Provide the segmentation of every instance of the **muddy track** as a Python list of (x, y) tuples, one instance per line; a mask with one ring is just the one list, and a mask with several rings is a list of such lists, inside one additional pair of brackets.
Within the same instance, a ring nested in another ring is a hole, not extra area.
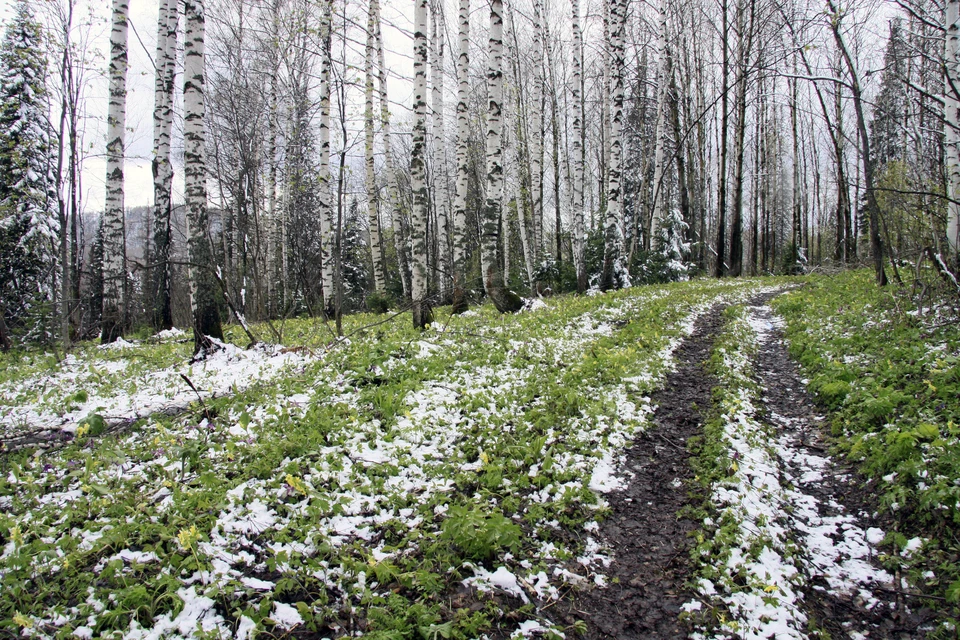
[[(829, 582), (815, 560), (815, 549), (806, 549), (804, 563), (809, 585), (805, 592), (808, 612), (815, 625), (828, 631), (834, 639), (858, 637), (907, 639), (925, 637), (923, 627), (934, 615), (909, 591), (889, 585), (875, 585), (868, 603), (861, 594), (843, 594), (829, 588)], [(761, 381), (763, 406), (766, 422), (776, 426), (781, 438), (802, 455), (828, 457), (827, 420), (807, 391), (797, 364), (790, 358), (782, 331), (777, 327), (761, 345), (754, 362), (757, 379)], [(816, 498), (819, 504), (819, 517), (825, 520), (848, 517), (863, 530), (873, 527), (887, 531), (889, 523), (878, 518), (876, 497), (853, 467), (832, 458), (818, 481), (799, 484), (803, 492)], [(839, 532), (832, 536), (836, 542), (843, 542)], [(871, 557), (870, 563), (878, 567), (877, 557)]]
[(581, 619), (587, 623), (586, 639), (684, 638), (691, 630), (678, 620), (681, 606), (695, 597), (685, 586), (690, 577), (690, 533), (698, 527), (698, 522), (678, 517), (678, 512), (691, 501), (689, 494), (692, 476), (686, 441), (701, 432), (702, 422), (711, 405), (711, 390), (717, 381), (705, 373), (704, 363), (711, 353), (715, 335), (723, 326), (722, 308), (717, 306), (698, 320), (692, 333), (675, 351), (676, 370), (667, 376), (663, 388), (651, 397), (657, 408), (652, 423), (627, 452), (627, 468), (633, 476), (627, 489), (607, 495), (612, 511), (599, 530), (599, 537), (611, 550), (613, 561), (607, 570), (608, 586), (579, 591), (572, 601), (560, 604), (565, 610), (562, 618), (567, 625)]

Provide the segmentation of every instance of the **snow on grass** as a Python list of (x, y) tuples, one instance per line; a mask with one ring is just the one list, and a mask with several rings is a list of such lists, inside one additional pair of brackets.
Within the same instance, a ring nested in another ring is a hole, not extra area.
[[(131, 374), (129, 360), (98, 362), (85, 357), (68, 356), (57, 373), (29, 378), (12, 385), (0, 385), (0, 424), (4, 425), (5, 437), (16, 431), (57, 428), (74, 433), (79, 423), (90, 414), (97, 413), (109, 421), (139, 418), (167, 408), (184, 406), (198, 397), (184, 380), (185, 375), (204, 398), (235, 393), (258, 383), (268, 382), (281, 375), (289, 375), (300, 370), (312, 360), (311, 356), (282, 350), (281, 346), (264, 344), (245, 350), (230, 344), (218, 343), (221, 348), (205, 360), (193, 364), (179, 363), (160, 369), (145, 369)], [(119, 340), (104, 347), (113, 351), (134, 349), (136, 345)]]
[[(701, 534), (702, 575), (697, 586), (702, 598), (728, 612), (719, 616), (720, 628), (699, 633), (695, 637), (780, 638), (808, 638), (808, 625), (803, 590), (823, 579), (829, 592), (871, 610), (878, 602), (871, 589), (892, 587), (892, 577), (870, 561), (875, 555), (874, 546), (884, 535), (876, 529), (866, 530), (833, 499), (821, 500), (817, 491), (830, 461), (805, 450), (796, 424), (774, 413), (769, 424), (762, 419), (762, 391), (753, 377), (751, 357), (766, 341), (774, 339), (774, 331), (783, 324), (765, 307), (751, 307), (734, 318), (715, 349), (716, 367), (721, 386), (719, 436), (725, 450), (720, 459), (726, 473), (714, 483), (712, 500), (718, 512), (705, 522), (706, 536)], [(684, 606), (687, 612), (701, 611), (702, 603), (695, 601)]]
[[(647, 288), (549, 303), (535, 313), (501, 317), (484, 308), (417, 334), (404, 324), (368, 337), (358, 335), (321, 361), (277, 349), (251, 352), (228, 348), (187, 373), (203, 393), (223, 395), (213, 422), (188, 414), (158, 420), (135, 431), (41, 457), (22, 454), (0, 488), (9, 510), (0, 516), (0, 528), (12, 532), (0, 564), (1, 579), (22, 586), (39, 575), (57, 587), (68, 606), (47, 607), (42, 599), (11, 599), (1, 611), (32, 616), (38, 636), (49, 636), (60, 615), (75, 629), (120, 637), (187, 637), (203, 631), (240, 638), (302, 624), (314, 624), (332, 634), (345, 634), (344, 608), (388, 610), (424, 628), (441, 619), (436, 597), (473, 574), (497, 576), (490, 585), (519, 599), (553, 601), (567, 584), (604, 584), (611, 551), (592, 535), (603, 515), (604, 493), (629, 480), (622, 451), (651, 415), (649, 395), (670, 368), (673, 350), (715, 300), (740, 301), (758, 288), (752, 283), (705, 282), (677, 287)], [(457, 518), (466, 530), (480, 529), (490, 548), (471, 549), (475, 536), (457, 537)], [(166, 366), (140, 376), (180, 376), (178, 367)], [(369, 619), (371, 629), (387, 629), (388, 622)], [(92, 382), (88, 394), (103, 399)]]

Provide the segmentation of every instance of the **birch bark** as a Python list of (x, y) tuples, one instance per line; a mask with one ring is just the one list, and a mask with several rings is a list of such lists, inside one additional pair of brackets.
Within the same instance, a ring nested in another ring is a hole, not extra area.
[(378, 208), (378, 199), (375, 174), (374, 146), (375, 142), (374, 119), (374, 69), (375, 35), (376, 22), (372, 3), (368, 12), (367, 35), (365, 54), (365, 176), (365, 182), (367, 197), (369, 236), (373, 267), (375, 291), (380, 294), (385, 294), (386, 287)]
[(448, 178), (444, 113), (444, 44), (445, 26), (443, 14), (443, 3), (437, 0), (433, 0), (431, 9), (432, 47), (431, 72), (433, 145), (432, 158), (434, 181), (433, 198), (436, 202), (438, 259), (437, 258), (439, 293), (440, 299), (446, 301), (450, 295), (452, 284), (452, 252), (450, 228), (450, 196), (448, 186)]
[(502, 131), (503, 77), (502, 69), (503, 47), (503, 0), (490, 0), (490, 13), (489, 44), (487, 79), (488, 101), (486, 149), (487, 188), (481, 227), (481, 265), (486, 293), (501, 313), (517, 311), (522, 307), (522, 301), (517, 295), (503, 287), (497, 256), (497, 251), (500, 239), (501, 203), (503, 192)]
[(948, 205), (947, 210), (947, 239), (950, 250), (956, 255), (960, 250), (960, 0), (946, 0), (945, 11), (945, 24), (946, 32), (945, 55), (944, 122)]
[(583, 44), (580, 23), (580, 15), (579, 0), (572, 0), (573, 61), (572, 68), (571, 92), (574, 109), (572, 128), (572, 149), (574, 173), (572, 183), (573, 219), (573, 233), (572, 244), (574, 264), (577, 276), (577, 288), (579, 293), (584, 293), (588, 286), (585, 261), (585, 220), (583, 187), (584, 179), (583, 110), (581, 91), (582, 56)]
[(411, 249), (411, 290), (413, 325), (420, 330), (432, 321), (432, 314), (428, 298), (427, 231), (428, 206), (426, 180), (426, 108), (428, 47), (427, 42), (427, 0), (415, 0), (414, 39), (414, 105), (415, 122), (413, 132), (411, 163), (411, 177), (413, 196), (413, 205), (411, 215), (412, 236)]
[(467, 309), (465, 289), (466, 269), (466, 207), (468, 183), (468, 154), (469, 130), (468, 107), (467, 103), (469, 95), (469, 23), (470, 4), (469, 0), (460, 0), (458, 16), (459, 30), (459, 49), (457, 61), (457, 148), (456, 152), (457, 162), (456, 192), (453, 207), (453, 305), (452, 312), (461, 313)]
[(123, 171), (125, 136), (125, 117), (127, 54), (128, 0), (114, 0), (110, 41), (111, 56), (109, 67), (109, 99), (107, 124), (105, 208), (103, 218), (103, 292), (101, 316), (101, 342), (106, 343), (113, 342), (123, 335), (126, 273), (124, 204), (124, 178)]
[(321, 64), (319, 97), (320, 103), (319, 138), (319, 215), (320, 219), (323, 304), (326, 315), (331, 318), (336, 316), (335, 258), (334, 251), (337, 244), (335, 236), (333, 207), (330, 181), (330, 119), (331, 91), (330, 80), (332, 60), (331, 40), (332, 36), (332, 0), (323, 0), (320, 30)]
[(223, 341), (223, 336), (216, 297), (213, 258), (208, 236), (204, 119), (205, 115), (204, 94), (205, 73), (204, 62), (204, 6), (202, 0), (184, 0), (185, 33), (184, 42), (184, 127), (185, 189), (188, 230), (189, 275), (194, 329), (194, 354), (213, 348), (212, 337)]
[(623, 262), (623, 251), (624, 237), (622, 217), (621, 167), (622, 163), (622, 138), (624, 91), (624, 67), (625, 63), (624, 36), (626, 6), (622, 0), (610, 0), (611, 104), (609, 139), (608, 195), (604, 225), (604, 258), (601, 286), (603, 290), (624, 288), (630, 285), (629, 274)]
[(664, 151), (666, 132), (666, 118), (668, 94), (668, 80), (670, 57), (667, 48), (667, 23), (666, 0), (661, 0), (659, 15), (658, 49), (660, 56), (658, 68), (658, 91), (653, 189), (653, 200), (652, 213), (648, 232), (649, 244), (651, 248), (655, 248), (659, 225), (664, 217), (664, 178), (665, 172)]
[(152, 294), (153, 298), (153, 322), (156, 329), (168, 329), (172, 327), (172, 312), (170, 294), (170, 272), (169, 257), (171, 237), (172, 183), (174, 174), (170, 159), (171, 151), (171, 134), (173, 119), (173, 95), (175, 75), (178, 13), (177, 3), (172, 0), (162, 0), (159, 9), (156, 60), (155, 103), (153, 116), (154, 128), (154, 157), (153, 161), (154, 191), (154, 261)]

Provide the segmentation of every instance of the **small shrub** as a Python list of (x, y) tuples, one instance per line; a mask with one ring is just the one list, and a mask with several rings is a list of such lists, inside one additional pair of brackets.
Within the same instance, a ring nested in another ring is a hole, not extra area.
[(461, 550), (466, 558), (477, 561), (486, 561), (492, 559), (497, 552), (504, 548), (512, 550), (518, 548), (522, 534), (521, 528), (500, 514), (488, 515), (471, 506), (451, 506), (447, 518), (442, 527), (441, 538), (453, 544)]

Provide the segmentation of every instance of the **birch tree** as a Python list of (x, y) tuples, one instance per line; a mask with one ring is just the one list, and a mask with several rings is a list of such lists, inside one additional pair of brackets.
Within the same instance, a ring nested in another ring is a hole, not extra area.
[(486, 180), (487, 188), (481, 224), (481, 266), (486, 294), (501, 313), (518, 311), (522, 306), (522, 299), (504, 286), (496, 251), (500, 243), (501, 207), (504, 183), (502, 136), (503, 72), (503, 0), (490, 0), (489, 48), (488, 53), (487, 86), (488, 99), (486, 149)]
[(721, 103), (720, 127), (719, 170), (717, 178), (718, 185), (716, 255), (715, 277), (722, 277), (726, 271), (726, 218), (727, 196), (727, 170), (729, 107), (728, 90), (730, 62), (729, 57), (729, 48), (726, 35), (728, 31), (728, 0), (721, 0), (721, 37), (722, 57), (720, 97)]
[(386, 290), (386, 286), (380, 228), (377, 188), (375, 177), (375, 169), (374, 146), (375, 142), (374, 119), (374, 58), (376, 45), (375, 38), (376, 20), (372, 2), (368, 12), (367, 35), (365, 50), (365, 109), (364, 113), (365, 141), (365, 182), (367, 197), (369, 236), (374, 276), (374, 286), (377, 293), (383, 295)]
[(109, 78), (109, 99), (107, 125), (105, 210), (103, 216), (103, 293), (101, 317), (101, 342), (106, 343), (113, 342), (122, 336), (124, 327), (125, 284), (126, 276), (123, 163), (124, 159), (128, 13), (128, 0), (114, 0), (110, 41), (111, 54), (108, 74)]
[(534, 253), (533, 260), (539, 264), (544, 245), (543, 222), (543, 175), (545, 118), (544, 81), (544, 64), (545, 40), (543, 32), (544, 13), (542, 0), (534, 0), (534, 33), (533, 42), (534, 74), (532, 103), (533, 121), (532, 133), (530, 137), (530, 175), (532, 248)]
[(458, 31), (459, 48), (457, 60), (457, 145), (456, 152), (457, 168), (455, 200), (453, 206), (453, 298), (452, 313), (460, 313), (467, 309), (465, 288), (467, 243), (466, 228), (466, 212), (469, 168), (468, 145), (470, 133), (468, 111), (469, 85), (470, 23), (470, 0), (459, 0)]
[(188, 237), (189, 273), (194, 336), (194, 354), (201, 354), (214, 348), (211, 338), (223, 340), (223, 335), (217, 301), (212, 251), (209, 240), (206, 181), (204, 120), (205, 116), (204, 93), (205, 78), (204, 53), (205, 14), (202, 0), (184, 0), (185, 35), (184, 40), (184, 172)]
[(320, 75), (319, 168), (319, 210), (323, 300), (324, 310), (328, 317), (333, 317), (339, 312), (336, 308), (335, 269), (335, 260), (334, 251), (337, 244), (335, 236), (330, 175), (330, 125), (332, 46), (332, 0), (323, 0), (320, 31), (321, 67)]
[(412, 256), (411, 291), (413, 324), (415, 328), (422, 329), (432, 321), (432, 312), (428, 297), (427, 234), (426, 135), (427, 49), (427, 0), (415, 0), (414, 38), (414, 108), (415, 120), (412, 145), (411, 170), (413, 205), (411, 218), (412, 232), (411, 252)]
[(573, 228), (572, 244), (574, 263), (577, 279), (577, 289), (580, 294), (585, 292), (588, 285), (585, 260), (585, 246), (584, 177), (584, 162), (583, 119), (584, 115), (582, 96), (582, 66), (583, 44), (580, 26), (580, 15), (579, 0), (572, 0), (573, 61), (572, 65), (571, 94), (574, 105), (574, 112), (572, 124), (572, 132), (573, 178), (572, 182)]
[(153, 162), (154, 192), (153, 274), (151, 291), (154, 327), (158, 329), (170, 329), (173, 323), (170, 293), (170, 283), (171, 273), (169, 259), (171, 236), (171, 222), (173, 169), (170, 161), (173, 114), (173, 94), (175, 77), (178, 13), (177, 1), (173, 0), (161, 0), (159, 9), (156, 56), (155, 101), (153, 114), (154, 156)]
[(433, 176), (433, 195), (432, 199), (435, 203), (437, 222), (436, 232), (438, 249), (437, 266), (438, 272), (439, 298), (444, 301), (449, 298), (451, 289), (452, 251), (449, 223), (450, 203), (448, 184), (445, 125), (444, 120), (444, 47), (445, 27), (442, 1), (433, 0), (430, 13), (432, 34), (431, 41), (431, 89), (433, 140), (432, 158)]
[(622, 137), (624, 107), (624, 77), (625, 55), (624, 33), (626, 14), (626, 3), (622, 0), (609, 0), (610, 7), (611, 97), (609, 139), (609, 157), (606, 214), (604, 224), (604, 255), (601, 285), (602, 290), (617, 289), (630, 285), (629, 275), (623, 261), (624, 236), (622, 218), (622, 208), (623, 196), (621, 187)]
[(659, 13), (658, 46), (660, 57), (657, 76), (658, 88), (654, 161), (653, 196), (652, 212), (648, 235), (651, 247), (655, 246), (659, 225), (664, 217), (664, 208), (666, 200), (664, 192), (664, 178), (666, 171), (665, 163), (666, 125), (668, 93), (668, 75), (670, 71), (670, 54), (667, 47), (667, 11), (666, 0), (661, 0)]

